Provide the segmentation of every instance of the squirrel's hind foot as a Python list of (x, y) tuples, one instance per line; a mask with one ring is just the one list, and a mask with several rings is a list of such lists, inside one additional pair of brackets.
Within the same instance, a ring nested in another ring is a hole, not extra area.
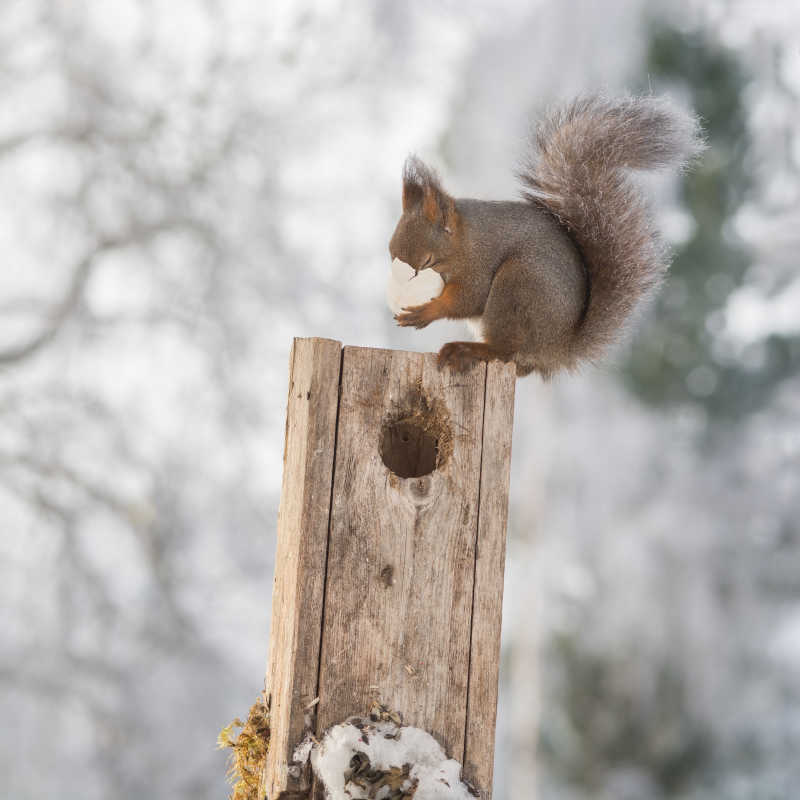
[(469, 370), (476, 362), (497, 359), (504, 361), (510, 361), (514, 359), (509, 355), (498, 352), (485, 343), (481, 342), (465, 342), (458, 341), (445, 344), (438, 353), (438, 370), (448, 367), (459, 373), (463, 373)]

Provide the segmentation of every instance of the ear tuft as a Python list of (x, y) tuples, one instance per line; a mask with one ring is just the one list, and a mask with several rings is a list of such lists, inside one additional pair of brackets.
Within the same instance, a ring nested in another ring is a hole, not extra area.
[(450, 224), (451, 216), (454, 212), (454, 202), (441, 186), (437, 173), (414, 155), (410, 155), (406, 160), (403, 172), (403, 210), (406, 211), (421, 204), (423, 213), (431, 223), (438, 224), (446, 227)]
[(434, 185), (439, 186), (439, 179), (437, 173), (431, 168), (426, 165), (420, 158), (411, 153), (406, 159), (403, 170), (403, 177), (404, 183), (408, 183), (416, 185), (422, 188), (429, 185)]
[(421, 163), (415, 156), (411, 155), (407, 157), (404, 165), (402, 178), (403, 182), (402, 203), (402, 207), (404, 212), (409, 210), (417, 205), (422, 201), (423, 195), (423, 182), (421, 179), (416, 165)]

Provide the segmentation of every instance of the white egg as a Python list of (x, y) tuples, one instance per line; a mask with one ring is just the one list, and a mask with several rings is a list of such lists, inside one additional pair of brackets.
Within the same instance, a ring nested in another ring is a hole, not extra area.
[(444, 282), (439, 274), (434, 269), (424, 269), (417, 272), (409, 265), (396, 258), (392, 262), (387, 288), (387, 298), (388, 306), (394, 314), (401, 313), (403, 308), (424, 304), (442, 293), (444, 286)]

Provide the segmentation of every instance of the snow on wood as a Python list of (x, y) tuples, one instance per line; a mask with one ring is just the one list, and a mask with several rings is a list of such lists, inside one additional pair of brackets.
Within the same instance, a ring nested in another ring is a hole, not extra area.
[(310, 758), (314, 773), (329, 800), (404, 800), (409, 797), (418, 800), (474, 800), (478, 793), (461, 779), (461, 763), (447, 756), (435, 738), (425, 731), (415, 727), (401, 725), (383, 715), (372, 714), (368, 717), (353, 717), (328, 729), (320, 743), (307, 737), (295, 751), (295, 761), (301, 763)]

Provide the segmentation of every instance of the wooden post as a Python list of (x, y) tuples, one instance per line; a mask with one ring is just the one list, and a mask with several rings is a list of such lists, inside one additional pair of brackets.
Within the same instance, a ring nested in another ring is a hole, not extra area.
[(353, 347), (322, 339), (296, 339), (292, 351), (267, 684), (271, 699), (271, 738), (264, 780), (267, 800), (309, 797), (308, 773), (292, 764), (293, 752), (308, 724), (318, 733), (352, 715), (365, 713), (374, 699), (399, 712), (405, 722), (430, 731), (450, 755), (464, 764), (464, 774), (489, 798), (491, 794), (515, 369), (499, 362), (477, 364), (465, 374), (437, 370), (434, 355)]

